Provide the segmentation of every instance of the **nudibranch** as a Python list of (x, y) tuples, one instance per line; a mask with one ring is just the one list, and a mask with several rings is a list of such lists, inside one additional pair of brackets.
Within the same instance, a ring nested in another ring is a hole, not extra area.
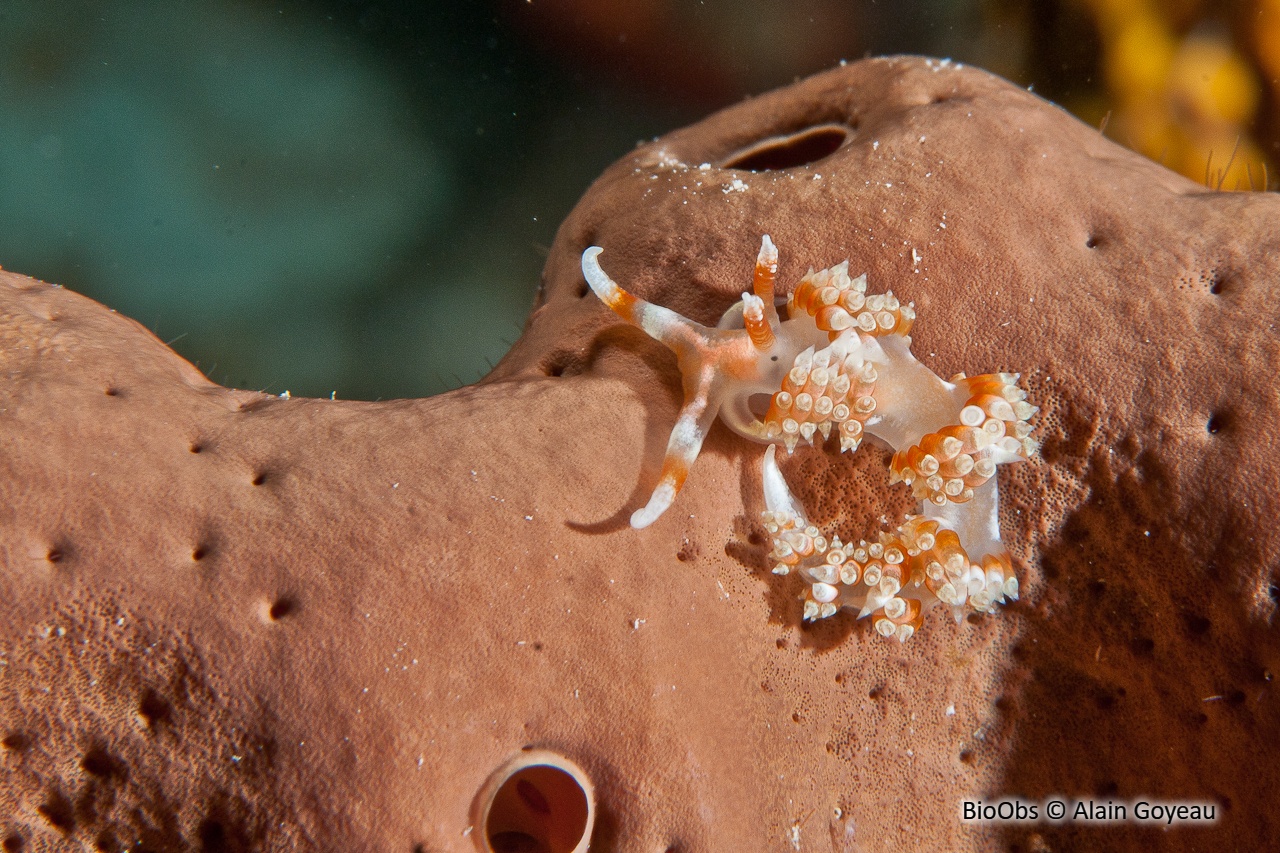
[[(589, 286), (614, 312), (675, 351), (684, 386), (684, 402), (670, 437), (659, 480), (647, 504), (630, 517), (633, 528), (648, 527), (672, 505), (716, 415), (737, 434), (768, 445), (763, 459), (764, 525), (771, 537), (775, 574), (799, 573), (808, 583), (803, 618), (815, 621), (846, 607), (871, 620), (877, 633), (904, 641), (920, 628), (925, 610), (938, 602), (949, 607), (958, 621), (966, 612), (993, 612), (997, 604), (1018, 597), (1018, 582), (999, 536), (996, 466), (1027, 459), (1035, 450), (1030, 419), (1037, 411), (1017, 384), (1018, 374), (957, 375), (945, 382), (910, 353), (914, 305), (901, 303), (891, 292), (868, 295), (866, 274), (851, 279), (847, 262), (804, 276), (787, 297), (785, 321), (775, 305), (776, 247), (766, 234), (757, 257), (752, 286), (712, 329), (631, 294), (612, 281), (599, 264), (600, 246), (587, 248), (581, 267)], [(890, 481), (907, 483), (922, 507), (891, 532), (881, 532), (874, 541), (844, 542), (812, 526), (787, 486), (775, 459), (777, 444), (792, 452), (799, 442), (826, 442), (835, 433), (841, 452), (855, 450), (867, 434), (891, 448)]]

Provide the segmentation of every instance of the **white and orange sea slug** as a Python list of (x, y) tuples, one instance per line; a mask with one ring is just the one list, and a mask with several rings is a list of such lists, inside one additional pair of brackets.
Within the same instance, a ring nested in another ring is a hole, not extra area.
[[(587, 248), (581, 262), (586, 281), (607, 306), (675, 351), (686, 391), (683, 406), (671, 434), (659, 481), (647, 505), (631, 515), (632, 527), (648, 527), (673, 503), (717, 414), (735, 433), (770, 446), (764, 456), (765, 527), (772, 538), (776, 574), (798, 571), (809, 584), (804, 609), (805, 619), (825, 618), (844, 606), (872, 619), (878, 634), (905, 640), (920, 627), (925, 609), (938, 602), (950, 607), (958, 620), (966, 611), (989, 612), (1006, 599), (1017, 599), (1018, 583), (999, 535), (995, 466), (1025, 459), (1035, 450), (1029, 420), (1037, 410), (1017, 386), (1017, 374), (958, 375), (945, 382), (912, 356), (908, 334), (916, 313), (890, 293), (867, 295), (866, 275), (850, 278), (846, 263), (804, 276), (787, 299), (787, 319), (781, 320), (773, 297), (778, 252), (766, 234), (756, 261), (753, 290), (727, 311), (715, 329), (629, 294), (605, 274), (598, 262), (600, 247)], [(908, 483), (922, 510), (872, 542), (843, 543), (809, 524), (776, 465), (774, 444), (792, 451), (799, 441), (827, 440), (835, 432), (841, 452), (856, 449), (866, 434), (892, 448), (891, 481)]]

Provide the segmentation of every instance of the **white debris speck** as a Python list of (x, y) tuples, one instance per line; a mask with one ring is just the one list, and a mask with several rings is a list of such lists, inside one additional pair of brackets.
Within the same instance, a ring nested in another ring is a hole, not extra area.
[(633, 631), (638, 630), (641, 625), (645, 624), (647, 620), (642, 618), (637, 618), (633, 620)]
[(952, 705), (948, 705), (944, 712), (946, 717), (954, 716), (956, 712), (954, 704), (950, 704)]
[(736, 178), (728, 184), (722, 186), (722, 192), (726, 194), (733, 192), (745, 192), (748, 187), (741, 179)]
[(525, 515), (524, 518), (527, 521), (531, 521), (533, 520), (533, 516), (531, 515)]
[(880, 144), (878, 140), (874, 140), (872, 144), (873, 150), (873, 151), (878, 150), (879, 144)]
[(700, 164), (698, 168), (701, 171), (708, 171), (712, 168), (710, 163), (705, 162)]
[(671, 168), (680, 167), (689, 168), (678, 159), (672, 156), (664, 150), (659, 152), (659, 159), (657, 164), (659, 168)]
[(920, 264), (922, 257), (916, 248), (912, 248), (911, 254), (912, 256), (913, 265), (917, 266)]

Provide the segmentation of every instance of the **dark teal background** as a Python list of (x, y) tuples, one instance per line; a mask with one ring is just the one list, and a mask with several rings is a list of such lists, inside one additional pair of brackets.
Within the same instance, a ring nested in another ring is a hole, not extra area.
[(218, 383), (279, 393), (373, 399), (432, 394), (480, 378), (518, 336), (556, 227), (596, 174), (635, 145), (750, 95), (869, 52), (919, 51), (1000, 65), (1001, 50), (982, 38), (992, 27), (976, 0), (882, 4), (805, 0), (785, 4), (637, 0), (415, 3), (68, 0), (64, 2), (0, 2), (0, 266), (73, 288), (141, 321)]

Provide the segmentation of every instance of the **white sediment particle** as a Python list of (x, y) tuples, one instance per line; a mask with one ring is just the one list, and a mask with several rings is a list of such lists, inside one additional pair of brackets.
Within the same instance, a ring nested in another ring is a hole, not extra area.
[(722, 192), (726, 194), (733, 192), (745, 192), (748, 187), (740, 178), (735, 178), (730, 183), (722, 186)]
[(679, 167), (688, 168), (687, 166), (664, 150), (659, 152), (658, 168), (672, 168)]

